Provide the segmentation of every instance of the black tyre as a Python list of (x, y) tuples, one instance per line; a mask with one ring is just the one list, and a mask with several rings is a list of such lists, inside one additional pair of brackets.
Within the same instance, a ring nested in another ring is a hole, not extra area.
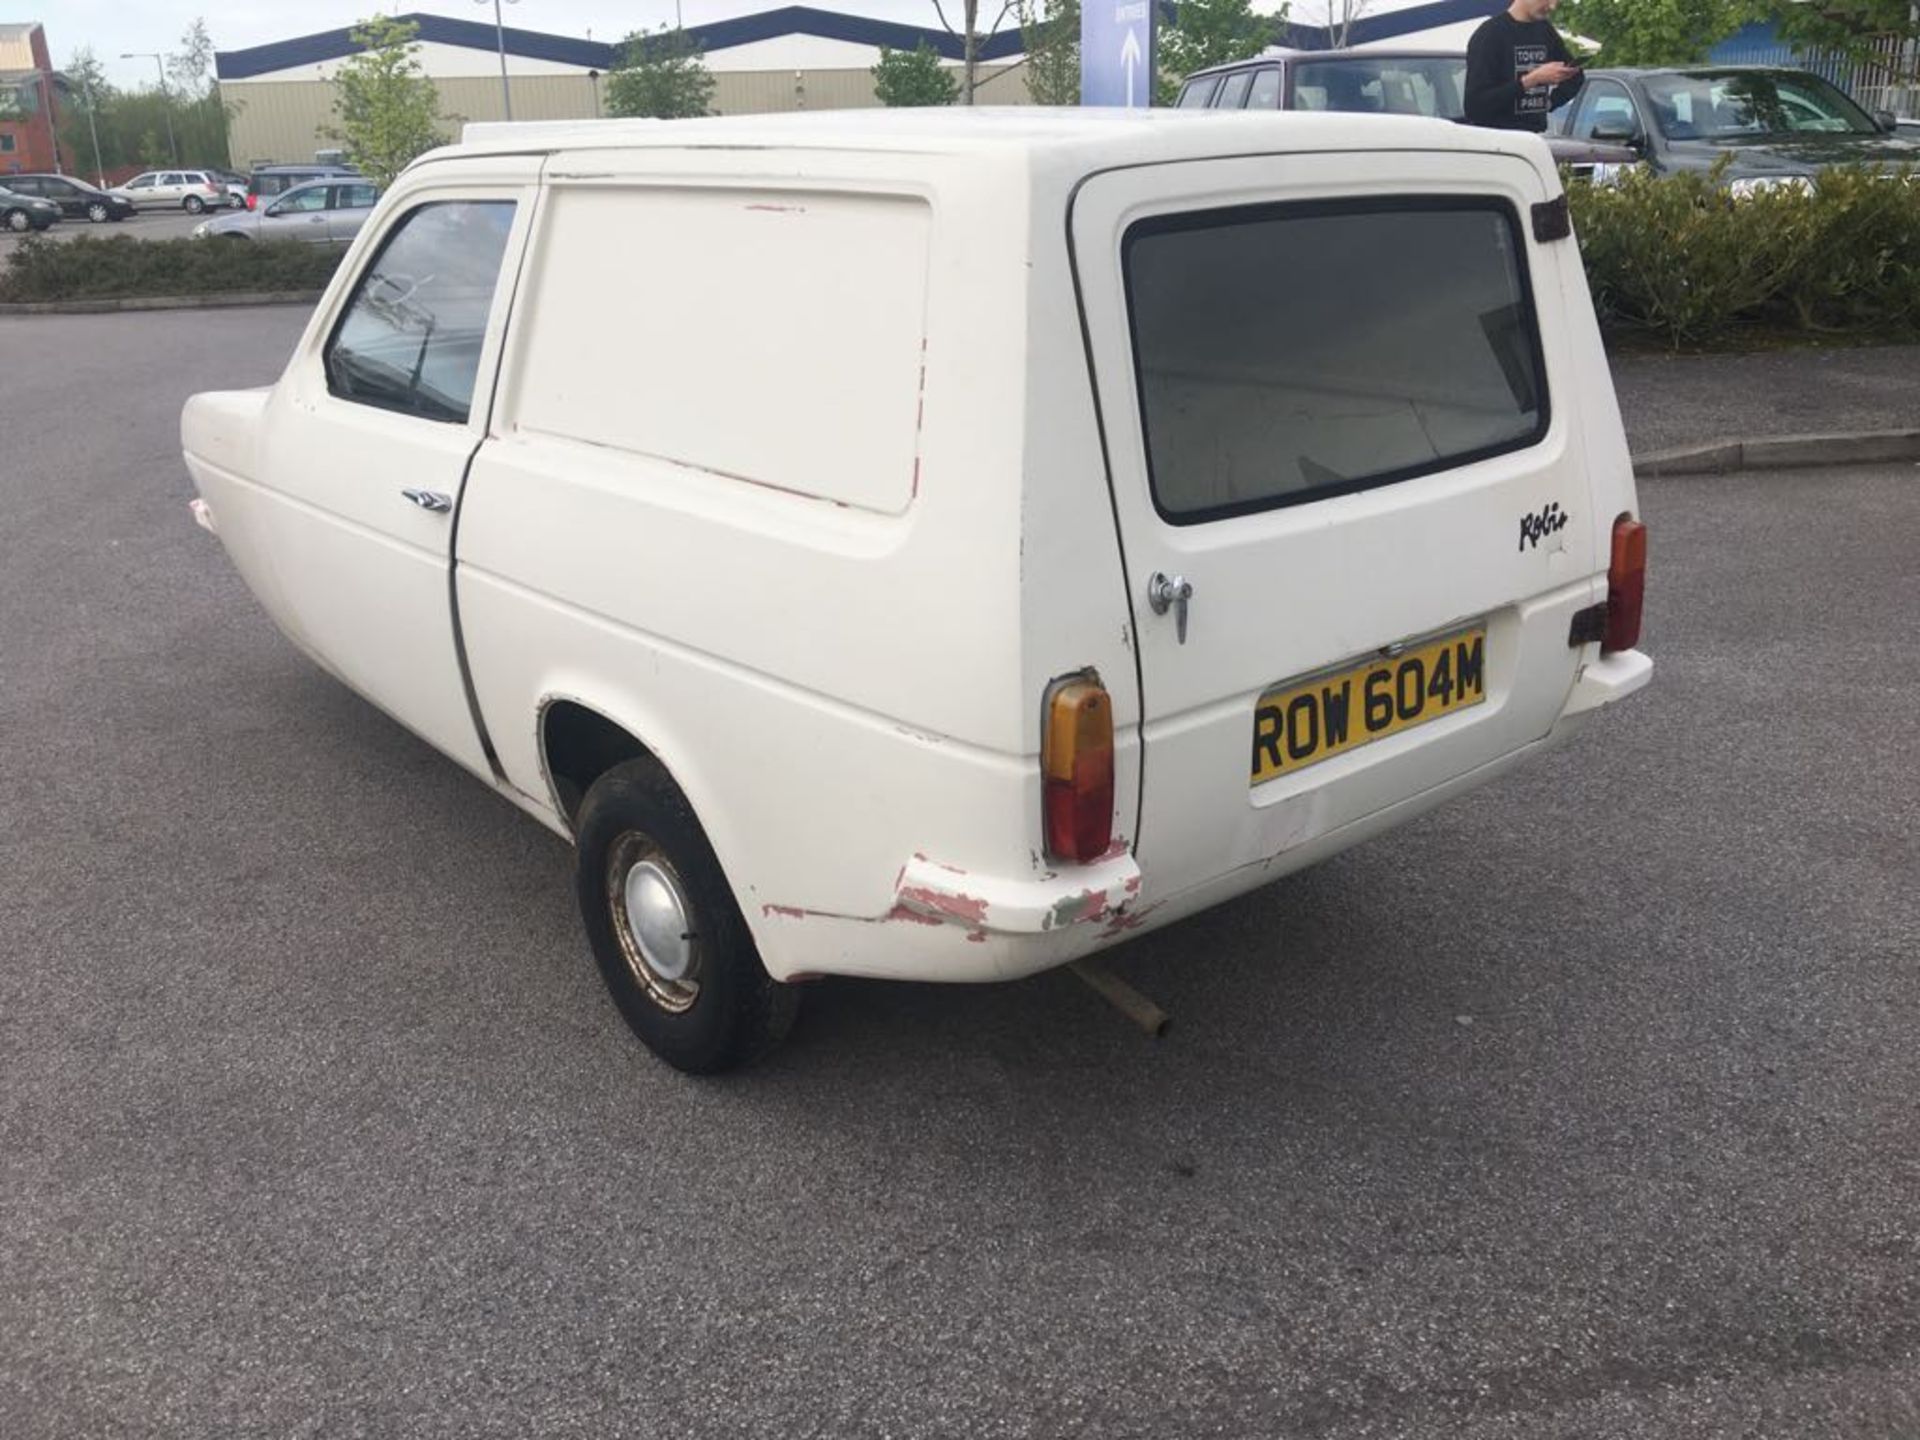
[(108, 206), (99, 202), (92, 202), (87, 205), (86, 216), (89, 221), (96, 224), (107, 222), (112, 217)]
[(206, 207), (205, 203), (200, 197), (190, 195), (183, 202), (186, 213), (197, 216), (205, 211)]
[(8, 229), (16, 233), (23, 233), (29, 229), (32, 222), (26, 211), (17, 209), (6, 212), (5, 222)]
[(697, 1074), (719, 1073), (753, 1061), (776, 1045), (790, 1029), (798, 1007), (798, 991), (768, 976), (724, 874), (688, 801), (664, 770), (651, 760), (634, 760), (615, 767), (593, 782), (578, 815), (576, 888), (582, 917), (605, 983), (628, 1025), (657, 1055), (679, 1070)]

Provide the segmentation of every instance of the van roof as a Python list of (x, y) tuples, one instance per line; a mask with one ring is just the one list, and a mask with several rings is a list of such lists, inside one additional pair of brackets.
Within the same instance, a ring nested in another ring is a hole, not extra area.
[(879, 154), (1070, 153), (1100, 165), (1242, 154), (1339, 149), (1407, 149), (1523, 153), (1538, 137), (1416, 117), (1330, 112), (1234, 112), (1168, 109), (1021, 107), (939, 107), (779, 113), (666, 121), (638, 119), (468, 123), (458, 145), (432, 152), (433, 157), (601, 149), (768, 149), (869, 152)]

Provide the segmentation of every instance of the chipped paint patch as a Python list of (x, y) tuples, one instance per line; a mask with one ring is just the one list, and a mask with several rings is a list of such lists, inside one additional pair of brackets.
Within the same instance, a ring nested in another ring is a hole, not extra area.
[(785, 214), (806, 214), (806, 206), (798, 205), (767, 203), (750, 203), (745, 208), (750, 211)]
[(938, 927), (945, 925), (945, 921), (936, 916), (912, 910), (901, 904), (897, 904), (882, 917), (882, 921), (891, 922), (907, 922)]
[(777, 916), (786, 918), (803, 919), (814, 913), (800, 907), (776, 904), (762, 904), (762, 916), (769, 917)]
[(978, 927), (986, 925), (988, 902), (985, 898), (941, 891), (928, 886), (905, 886), (899, 893), (901, 906), (947, 921)]
[(1054, 903), (1043, 923), (1043, 929), (1050, 930), (1100, 918), (1108, 909), (1107, 891), (1088, 889), (1077, 894), (1065, 896)]

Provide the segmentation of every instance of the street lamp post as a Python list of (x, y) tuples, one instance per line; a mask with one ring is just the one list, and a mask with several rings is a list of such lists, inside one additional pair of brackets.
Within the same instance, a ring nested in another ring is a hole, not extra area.
[(180, 164), (179, 154), (172, 121), (170, 96), (166, 86), (164, 71), (163, 56), (155, 52), (130, 52), (121, 54), (121, 59), (142, 58), (151, 58), (155, 60), (167, 129), (170, 155), (175, 166)]
[(39, 105), (45, 116), (54, 172), (64, 175), (57, 132), (54, 122), (52, 75), (47, 72), (41, 72), (38, 77), (41, 92)]
[(93, 151), (96, 163), (96, 184), (105, 189), (106, 184), (98, 139), (93, 98), (89, 83), (82, 77), (82, 87), (86, 105)]
[[(512, 112), (506, 55), (504, 45), (504, 32), (501, 8), (502, 0), (491, 0), (495, 11), (497, 48), (499, 58), (505, 119), (511, 121), (513, 117)], [(518, 0), (504, 0), (507, 4), (518, 3)], [(484, 5), (489, 0), (475, 0), (475, 2)]]

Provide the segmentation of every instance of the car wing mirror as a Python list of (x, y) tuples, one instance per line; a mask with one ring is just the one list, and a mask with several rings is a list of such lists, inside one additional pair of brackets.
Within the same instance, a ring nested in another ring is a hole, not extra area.
[(1892, 111), (1881, 109), (1873, 112), (1873, 119), (1881, 131), (1885, 133), (1893, 133), (1898, 128), (1898, 118)]
[(1596, 142), (1624, 144), (1637, 144), (1640, 140), (1640, 135), (1637, 129), (1628, 122), (1620, 120), (1608, 120), (1597, 123), (1590, 132), (1590, 138)]

